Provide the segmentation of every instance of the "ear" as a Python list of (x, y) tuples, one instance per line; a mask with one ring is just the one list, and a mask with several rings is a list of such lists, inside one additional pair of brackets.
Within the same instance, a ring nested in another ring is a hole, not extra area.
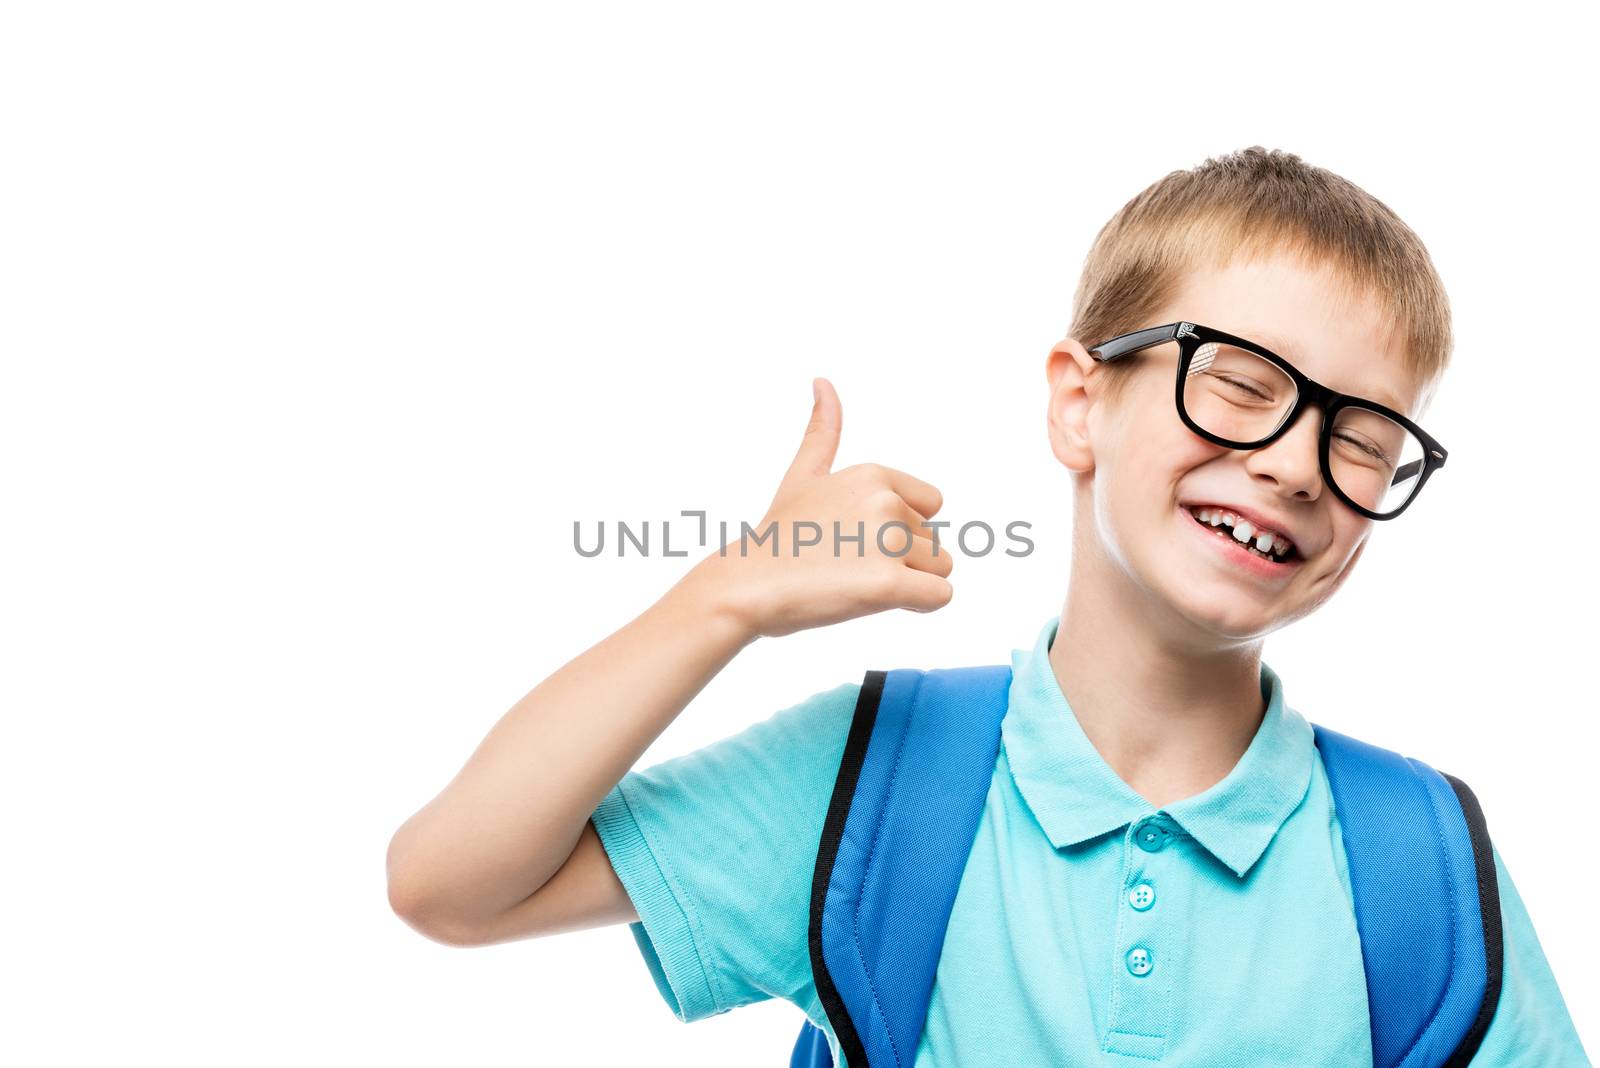
[(1064, 338), (1053, 347), (1047, 357), (1045, 372), (1050, 386), (1047, 425), (1053, 453), (1062, 464), (1072, 470), (1086, 472), (1094, 467), (1089, 421), (1090, 403), (1089, 383), (1099, 364), (1075, 338)]

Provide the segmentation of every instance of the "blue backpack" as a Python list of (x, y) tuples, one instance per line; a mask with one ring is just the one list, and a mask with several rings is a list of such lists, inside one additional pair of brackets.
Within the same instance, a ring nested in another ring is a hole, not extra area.
[[(851, 1068), (912, 1068), (895, 1052), (918, 1050), (949, 918), (994, 772), (1011, 678), (1009, 665), (866, 672), (818, 848), (810, 905), (809, 953), (818, 996)], [(1499, 999), (1503, 951), (1496, 871), (1482, 811), (1467, 785), (1418, 761), (1313, 725), (1342, 831), (1367, 983), (1374, 1068), (1430, 1068), (1467, 1065), (1486, 1033)], [(833, 1068), (826, 1034), (807, 1019), (791, 1056), (791, 1068)], [(1440, 907), (1416, 908), (1418, 896)]]

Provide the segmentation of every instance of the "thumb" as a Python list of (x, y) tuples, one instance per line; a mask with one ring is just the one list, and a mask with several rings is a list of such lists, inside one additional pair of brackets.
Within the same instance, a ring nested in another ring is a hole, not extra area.
[(825, 378), (818, 377), (813, 380), (814, 402), (810, 419), (800, 446), (785, 477), (785, 481), (797, 476), (810, 476), (826, 474), (831, 470), (838, 446), (842, 417), (840, 402), (830, 382)]

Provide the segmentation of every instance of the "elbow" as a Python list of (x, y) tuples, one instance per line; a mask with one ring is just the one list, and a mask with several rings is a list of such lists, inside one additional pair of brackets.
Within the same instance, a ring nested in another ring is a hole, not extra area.
[(442, 945), (464, 946), (477, 945), (468, 931), (451, 919), (450, 912), (435, 897), (409, 881), (389, 876), (389, 907), (411, 930)]
[(443, 945), (460, 948), (484, 945), (487, 941), (476, 926), (465, 922), (436, 900), (391, 880), (388, 893), (390, 906), (394, 913), (412, 929), (433, 941)]
[(451, 947), (469, 947), (487, 944), (483, 926), (464, 917), (426, 875), (425, 866), (414, 861), (398, 862), (395, 844), (391, 841), (387, 863), (387, 894), (390, 910), (411, 928), (431, 940)]

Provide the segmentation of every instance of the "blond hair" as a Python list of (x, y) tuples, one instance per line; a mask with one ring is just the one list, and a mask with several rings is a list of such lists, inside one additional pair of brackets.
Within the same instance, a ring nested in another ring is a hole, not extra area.
[[(1449, 301), (1422, 241), (1390, 208), (1350, 181), (1287, 152), (1256, 146), (1205, 161), (1193, 169), (1171, 172), (1129, 201), (1101, 229), (1086, 259), (1074, 301), (1071, 335), (1089, 348), (1123, 332), (1158, 325), (1145, 319), (1169, 300), (1188, 271), (1202, 265), (1220, 266), (1233, 259), (1283, 251), (1332, 266), (1360, 292), (1375, 296), (1403, 340), (1405, 368), (1424, 406), (1448, 364), (1452, 343)], [(1102, 363), (1109, 396), (1120, 392), (1135, 361)]]

